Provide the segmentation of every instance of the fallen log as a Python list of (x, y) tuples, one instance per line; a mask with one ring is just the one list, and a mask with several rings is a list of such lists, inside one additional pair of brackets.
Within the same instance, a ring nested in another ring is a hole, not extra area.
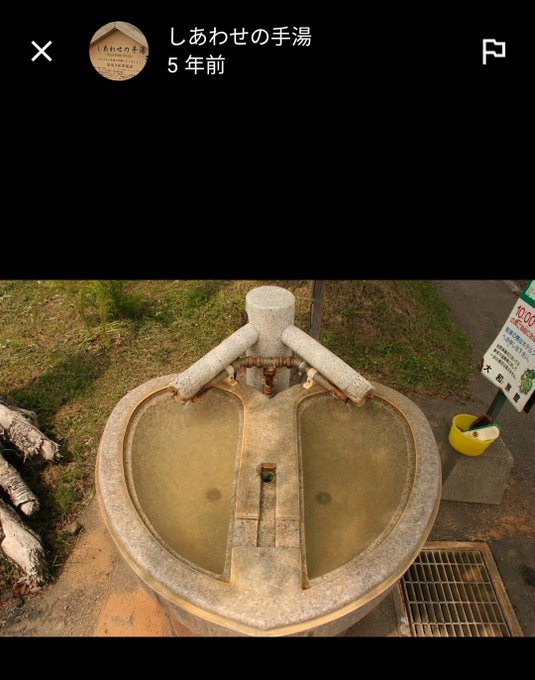
[[(6, 557), (20, 567), (24, 574), (18, 583), (31, 588), (42, 585), (46, 581), (48, 574), (44, 549), (39, 535), (24, 523), (17, 510), (28, 516), (39, 510), (39, 502), (36, 496), (26, 484), (19, 473), (3, 456), (2, 441), (7, 442), (15, 447), (21, 454), (24, 461), (38, 455), (48, 461), (60, 459), (59, 446), (40, 431), (36, 414), (32, 411), (20, 408), (10, 399), (0, 396), (0, 548)], [(12, 508), (2, 496), (2, 492), (8, 498), (16, 509)]]
[(0, 436), (15, 446), (23, 455), (25, 460), (36, 455), (40, 455), (47, 461), (59, 460), (59, 446), (43, 434), (34, 423), (38, 421), (34, 413), (17, 407), (8, 406), (4, 398), (0, 402)]

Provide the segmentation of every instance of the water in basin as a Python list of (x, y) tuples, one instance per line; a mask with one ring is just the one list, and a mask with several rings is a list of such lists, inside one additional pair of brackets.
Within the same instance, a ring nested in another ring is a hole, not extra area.
[(167, 391), (153, 398), (146, 404), (138, 418), (133, 419), (129, 436), (131, 443), (131, 482), (136, 505), (158, 539), (175, 554), (215, 574), (223, 575), (225, 566), (238, 447), (241, 436), (241, 404), (239, 399), (219, 390), (211, 390), (200, 401), (183, 405), (172, 399)]
[(327, 395), (321, 395), (304, 401), (300, 409), (299, 422), (301, 456), (303, 472), (304, 528), (308, 579), (317, 578), (368, 552), (390, 532), (406, 505), (412, 484), (415, 454), (413, 438), (409, 426), (399, 411), (381, 399), (373, 399), (363, 408), (347, 405)]

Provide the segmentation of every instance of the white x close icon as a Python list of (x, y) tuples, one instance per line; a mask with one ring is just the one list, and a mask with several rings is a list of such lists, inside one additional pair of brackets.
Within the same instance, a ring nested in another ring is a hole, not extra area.
[(41, 48), (35, 41), (32, 41), (32, 44), (38, 51), (33, 57), (31, 60), (33, 62), (40, 56), (44, 56), (50, 63), (52, 59), (46, 52), (46, 51), (50, 46), (52, 43), (52, 41), (48, 41), (48, 42), (45, 46)]

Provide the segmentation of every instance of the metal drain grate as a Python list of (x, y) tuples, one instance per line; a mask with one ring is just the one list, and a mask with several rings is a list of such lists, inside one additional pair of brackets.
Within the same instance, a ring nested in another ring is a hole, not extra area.
[(418, 637), (501, 637), (522, 634), (489, 548), (485, 543), (432, 542), (427, 544), (401, 580), (404, 601), (407, 611), (411, 634)]

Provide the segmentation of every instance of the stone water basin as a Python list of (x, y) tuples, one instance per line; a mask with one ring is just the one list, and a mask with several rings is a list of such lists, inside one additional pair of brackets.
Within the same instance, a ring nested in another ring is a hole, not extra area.
[(134, 389), (119, 402), (106, 425), (98, 454), (97, 491), (104, 519), (122, 555), (147, 588), (170, 615), (171, 621), (204, 635), (332, 635), (341, 632), (367, 614), (387, 594), (418, 554), (433, 524), (440, 498), (441, 476), (439, 453), (428, 422), (416, 405), (396, 391), (375, 383), (375, 397), (359, 408), (336, 399), (316, 384), (308, 390), (298, 384), (270, 398), (245, 384), (221, 382), (198, 400), (184, 405), (174, 399), (167, 388), (176, 375), (160, 377)]

